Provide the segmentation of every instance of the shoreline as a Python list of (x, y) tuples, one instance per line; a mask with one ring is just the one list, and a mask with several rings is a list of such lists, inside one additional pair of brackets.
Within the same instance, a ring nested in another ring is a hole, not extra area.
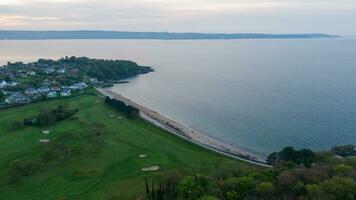
[(172, 134), (201, 147), (222, 155), (243, 161), (253, 164), (265, 167), (273, 167), (266, 163), (260, 158), (251, 155), (237, 148), (219, 141), (204, 134), (192, 129), (177, 122), (164, 116), (159, 113), (133, 101), (130, 99), (122, 95), (115, 92), (110, 88), (96, 88), (96, 90), (105, 96), (119, 100), (138, 109), (140, 112), (140, 117), (145, 120), (171, 133)]

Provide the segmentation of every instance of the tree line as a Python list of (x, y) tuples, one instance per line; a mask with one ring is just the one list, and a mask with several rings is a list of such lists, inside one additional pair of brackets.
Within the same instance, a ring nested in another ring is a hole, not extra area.
[(355, 148), (352, 145), (334, 147), (331, 151), (321, 152), (314, 152), (308, 149), (296, 150), (291, 147), (287, 147), (281, 151), (272, 154), (277, 158), (273, 160), (275, 167), (270, 169), (252, 169), (246, 170), (234, 166), (222, 167), (207, 175), (196, 174), (188, 175), (183, 175), (178, 172), (166, 172), (160, 175), (145, 178), (145, 183), (146, 199), (151, 200), (352, 200), (356, 199), (356, 158), (352, 157), (341, 157), (335, 153), (336, 149), (349, 152)]
[[(52, 109), (42, 109), (40, 113), (34, 117), (26, 118), (23, 120), (23, 124), (27, 126), (47, 126), (52, 125), (56, 122), (64, 120), (71, 117), (79, 111), (78, 109), (73, 109), (65, 108), (64, 106), (60, 105), (56, 108)], [(14, 129), (17, 125), (16, 124), (20, 125), (18, 121), (13, 123)]]
[(135, 117), (139, 116), (139, 110), (136, 108), (130, 105), (127, 105), (122, 101), (115, 99), (111, 99), (111, 98), (107, 96), (105, 99), (105, 103), (106, 103), (111, 106), (112, 106), (121, 112), (125, 113), (125, 115), (131, 118), (135, 118)]

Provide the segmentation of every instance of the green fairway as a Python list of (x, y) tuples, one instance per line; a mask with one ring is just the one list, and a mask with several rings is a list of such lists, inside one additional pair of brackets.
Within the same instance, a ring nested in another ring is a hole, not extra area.
[[(0, 199), (12, 200), (19, 199), (28, 200), (75, 199), (92, 200), (105, 199), (139, 199), (144, 193), (144, 176), (152, 176), (172, 170), (177, 170), (183, 174), (191, 174), (195, 173), (206, 174), (211, 173), (214, 169), (228, 165), (235, 165), (243, 170), (249, 170), (254, 169), (249, 165), (239, 161), (235, 161), (218, 155), (171, 135), (165, 131), (150, 124), (141, 119), (128, 119), (124, 115), (105, 104), (103, 98), (91, 95), (84, 95), (76, 97), (36, 103), (0, 111)], [(31, 175), (23, 177), (19, 182), (8, 184), (7, 177), (11, 163), (19, 159), (24, 162), (35, 160), (45, 151), (49, 144), (39, 142), (40, 139), (49, 139), (53, 142), (59, 142), (69, 147), (71, 151), (66, 151), (63, 157), (57, 157), (43, 165), (42, 169)], [(78, 108), (79, 112), (75, 114), (75, 118), (57, 122), (52, 126), (40, 128), (27, 126), (18, 128), (11, 127), (14, 120), (21, 121), (25, 118), (32, 117), (39, 113), (41, 109), (57, 107), (59, 105), (67, 106), (73, 109)], [(141, 168), (157, 165), (161, 168), (154, 172), (142, 172)], [(46, 135), (41, 132), (48, 129), (50, 133)], [(144, 158), (138, 158), (142, 154), (148, 155)]]

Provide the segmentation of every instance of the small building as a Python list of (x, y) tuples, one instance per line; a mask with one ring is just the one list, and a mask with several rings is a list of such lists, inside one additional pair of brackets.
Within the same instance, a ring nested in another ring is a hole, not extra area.
[(89, 78), (90, 83), (95, 84), (99, 83), (98, 79), (96, 77), (94, 78)]
[(65, 68), (61, 68), (57, 70), (58, 73), (62, 73), (62, 74), (66, 73), (66, 72)]
[(3, 88), (11, 86), (17, 86), (17, 83), (13, 81), (13, 82), (8, 81), (10, 82), (8, 82), (4, 80), (3, 80), (1, 81), (0, 82), (0, 88)]
[(37, 89), (37, 90), (39, 93), (46, 94), (50, 92), (50, 88), (47, 86), (43, 86)]
[(27, 98), (27, 97), (22, 94), (18, 92), (14, 92), (16, 93), (12, 93), (10, 96), (6, 97), (5, 102), (5, 103), (10, 104), (25, 104), (29, 102), (31, 101)]
[(87, 87), (88, 87), (86, 83), (82, 82), (78, 82), (80, 83), (76, 83), (70, 86), (69, 88), (74, 90), (78, 90), (85, 89)]
[(39, 91), (33, 88), (28, 88), (30, 89), (25, 90), (25, 94), (31, 96), (35, 95), (41, 92), (39, 92)]
[(56, 72), (55, 71), (55, 69), (51, 67), (47, 68), (45, 68), (44, 71), (44, 73), (49, 74)]
[(53, 91), (50, 91), (47, 95), (48, 98), (52, 98), (57, 97), (57, 92)]
[(71, 94), (71, 90), (69, 89), (62, 89), (61, 94), (61, 96), (66, 97), (66, 96), (70, 96)]
[(59, 87), (54, 86), (50, 88), (52, 90), (50, 91), (60, 92), (61, 91), (60, 87)]
[(7, 82), (5, 80), (1, 80), (3, 81), (0, 81), (0, 88), (3, 88), (7, 86)]
[(32, 71), (28, 71), (26, 74), (30, 76), (36, 76), (36, 72), (31, 70)]

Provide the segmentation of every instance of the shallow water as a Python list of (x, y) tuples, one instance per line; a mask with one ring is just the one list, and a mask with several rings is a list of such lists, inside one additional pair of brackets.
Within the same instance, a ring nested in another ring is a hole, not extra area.
[(128, 84), (115, 85), (115, 90), (175, 120), (225, 142), (255, 154), (263, 155), (291, 144), (298, 148), (327, 149), (336, 144), (356, 144), (356, 39), (326, 39), (324, 40), (243, 40), (197, 41), (121, 40), (59, 40), (37, 41), (0, 41), (0, 63), (11, 61), (33, 61), (40, 57), (55, 58), (68, 55), (87, 56), (97, 58), (128, 59), (136, 61), (143, 65), (153, 66), (157, 71), (134, 78)]

